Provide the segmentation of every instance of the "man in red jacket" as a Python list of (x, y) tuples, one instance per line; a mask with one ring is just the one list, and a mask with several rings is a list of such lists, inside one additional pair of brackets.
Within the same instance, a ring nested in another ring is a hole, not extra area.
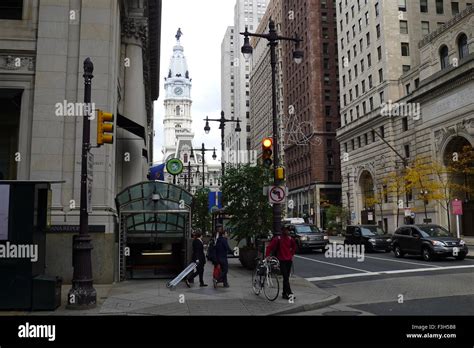
[(282, 295), (283, 299), (290, 299), (290, 295), (294, 300), (294, 296), (291, 290), (289, 281), (289, 277), (292, 265), (292, 260), (297, 248), (295, 240), (289, 235), (289, 231), (288, 227), (282, 227), (282, 235), (274, 237), (268, 246), (266, 250), (266, 257), (270, 256), (275, 247), (277, 251), (277, 255), (276, 255), (280, 262), (280, 267), (281, 273), (283, 277), (283, 293)]

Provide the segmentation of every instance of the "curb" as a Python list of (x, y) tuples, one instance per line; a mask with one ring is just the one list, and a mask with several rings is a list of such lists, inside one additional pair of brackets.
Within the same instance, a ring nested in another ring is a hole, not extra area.
[(290, 308), (277, 311), (267, 314), (269, 316), (287, 314), (292, 314), (315, 310), (318, 309), (332, 305), (337, 303), (340, 301), (340, 297), (336, 295), (332, 295), (324, 299), (314, 303), (297, 306)]

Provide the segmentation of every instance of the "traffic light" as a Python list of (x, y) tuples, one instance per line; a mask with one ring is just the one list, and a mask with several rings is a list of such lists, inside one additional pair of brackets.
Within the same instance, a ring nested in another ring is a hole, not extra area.
[(97, 145), (100, 146), (105, 143), (112, 144), (113, 142), (113, 125), (114, 117), (112, 113), (103, 112), (102, 110), (97, 110)]
[(273, 162), (272, 158), (273, 150), (273, 142), (272, 138), (264, 138), (262, 142), (262, 156), (263, 164), (266, 168), (270, 168), (272, 166)]

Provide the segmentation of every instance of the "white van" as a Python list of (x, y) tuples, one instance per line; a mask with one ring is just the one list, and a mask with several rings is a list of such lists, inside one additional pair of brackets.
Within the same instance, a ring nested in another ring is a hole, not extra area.
[(290, 224), (304, 224), (306, 223), (304, 219), (302, 218), (286, 218), (282, 220), (283, 223)]

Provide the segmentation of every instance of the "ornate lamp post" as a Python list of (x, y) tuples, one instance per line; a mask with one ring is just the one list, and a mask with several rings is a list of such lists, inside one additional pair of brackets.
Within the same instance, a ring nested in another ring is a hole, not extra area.
[(207, 135), (210, 131), (209, 121), (221, 122), (220, 123), (219, 129), (221, 130), (221, 152), (222, 150), (221, 159), (221, 164), (222, 178), (224, 177), (225, 171), (225, 164), (223, 159), (225, 150), (224, 143), (225, 127), (225, 123), (231, 122), (237, 123), (237, 125), (235, 129), (235, 132), (241, 132), (240, 121), (238, 117), (237, 120), (231, 119), (226, 119), (225, 116), (224, 111), (221, 111), (221, 117), (218, 119), (209, 119), (208, 115), (205, 120), (206, 122), (204, 129)]
[[(273, 134), (274, 162), (274, 168), (277, 169), (280, 165), (279, 160), (278, 135), (277, 106), (276, 69), (277, 60), (276, 59), (276, 47), (279, 41), (293, 41), (296, 45), (295, 49), (293, 52), (293, 59), (296, 64), (300, 64), (303, 60), (304, 54), (299, 48), (299, 44), (302, 40), (297, 37), (291, 38), (278, 35), (274, 21), (270, 18), (269, 25), (269, 32), (266, 34), (249, 33), (247, 26), (245, 32), (239, 33), (244, 36), (244, 44), (241, 49), (242, 54), (247, 61), (250, 58), (253, 52), (253, 48), (250, 44), (249, 37), (257, 37), (265, 39), (269, 42), (271, 58), (272, 80), (272, 112)], [(281, 234), (281, 217), (282, 213), (281, 208), (281, 204), (273, 204), (273, 234)], [(279, 186), (281, 182), (277, 175), (277, 171), (275, 169), (274, 174), (274, 185)]]
[[(67, 308), (72, 309), (87, 309), (96, 307), (96, 291), (93, 286), (91, 254), (92, 247), (91, 238), (88, 232), (88, 208), (87, 186), (89, 151), (91, 147), (90, 140), (90, 121), (88, 112), (85, 112), (83, 119), (82, 154), (81, 174), (80, 217), (80, 228), (79, 235), (74, 236), (73, 245), (73, 272), (72, 287), (68, 294), (68, 301)], [(90, 105), (91, 101), (91, 83), (93, 76), (94, 67), (90, 58), (86, 58), (83, 63), (84, 67), (84, 105)]]
[(206, 149), (204, 143), (202, 143), (202, 147), (199, 149), (197, 149), (191, 148), (191, 151), (190, 158), (194, 159), (194, 151), (200, 151), (202, 155), (202, 168), (203, 173), (202, 175), (203, 179), (203, 183), (202, 185), (204, 190), (205, 186), (205, 152), (209, 151), (213, 151), (212, 159), (213, 157), (214, 161), (217, 157), (215, 148), (211, 149)]

